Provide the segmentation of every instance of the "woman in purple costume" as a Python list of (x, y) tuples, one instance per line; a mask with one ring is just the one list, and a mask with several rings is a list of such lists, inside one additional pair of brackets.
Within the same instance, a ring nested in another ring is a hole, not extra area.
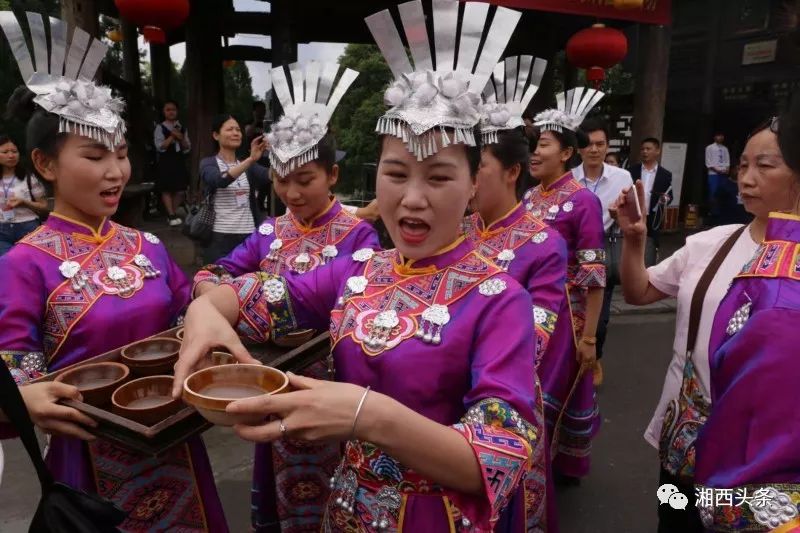
[[(575, 357), (543, 362), (540, 371), (544, 396), (546, 420), (554, 420), (553, 469), (570, 479), (587, 476), (590, 466), (591, 441), (599, 428), (600, 421), (591, 374), (585, 371), (593, 367), (596, 358), (595, 335), (605, 283), (604, 238), (601, 205), (597, 197), (578, 183), (567, 169), (576, 149), (586, 140), (578, 125), (603, 93), (578, 88), (558, 96), (559, 107), (541, 113), (535, 117), (535, 125), (540, 128), (540, 135), (531, 159), (531, 173), (541, 183), (524, 194), (525, 207), (534, 215), (558, 231), (566, 239), (568, 253), (567, 286), (572, 324), (559, 323), (550, 342), (555, 350), (573, 352)], [(553, 368), (548, 366), (549, 362), (562, 363)], [(574, 98), (578, 105), (570, 105)]]
[[(13, 95), (8, 107), (27, 121), (27, 144), (37, 175), (55, 188), (55, 207), (47, 222), (22, 240), (0, 260), (0, 270), (9, 288), (0, 298), (0, 356), (15, 377), (34, 423), (51, 436), (46, 460), (57, 480), (112, 500), (128, 514), (120, 529), (124, 531), (228, 531), (204, 446), (198, 437), (176, 446), (158, 457), (151, 457), (94, 436), (88, 430), (97, 424), (79, 411), (59, 404), (61, 399), (81, 399), (77, 387), (55, 382), (27, 383), (31, 380), (174, 326), (189, 300), (189, 283), (156, 236), (110, 222), (131, 173), (121, 113), (122, 103), (111, 98), (110, 90), (88, 81), (95, 73), (86, 71), (80, 80), (53, 79), (43, 71), (28, 79), (37, 96), (22, 86)], [(13, 17), (3, 15), (3, 29), (16, 24), (11, 40), (22, 33)], [(3, 437), (14, 437), (13, 429), (7, 424), (0, 425)]]
[[(480, 153), (476, 135), (478, 94), (491, 71), (471, 73), (475, 62), (466, 57), (457, 80), (454, 66), (442, 59), (439, 70), (430, 72), (421, 56), (420, 72), (409, 72), (404, 50), (388, 10), (367, 18), (371, 30), (387, 52), (398, 79), (385, 95), (394, 106), (378, 123), (383, 135), (377, 181), (378, 208), (397, 249), (339, 258), (306, 274), (275, 277), (262, 273), (245, 275), (197, 299), (187, 312), (187, 341), (177, 367), (175, 393), (180, 394), (180, 380), (195, 364), (208, 344), (222, 343), (243, 361), (251, 361), (230, 324), (236, 324), (241, 334), (257, 338), (297, 328), (329, 327), (334, 345), (330, 359), (338, 382), (326, 382), (291, 376), (296, 391), (274, 397), (260, 397), (233, 403), (228, 410), (276, 416), (262, 425), (236, 427), (240, 437), (269, 442), (283, 438), (347, 441), (345, 455), (332, 480), (333, 493), (327, 505), (322, 531), (493, 531), (498, 518), (531, 470), (545, 468), (534, 460), (543, 430), (534, 366), (535, 335), (529, 293), (491, 261), (481, 256), (461, 234), (462, 216), (473, 193)], [(481, 64), (494, 66), (520, 15), (498, 7), (493, 34)], [(457, 2), (435, 2), (433, 18), (458, 17)], [(403, 5), (406, 20), (424, 20), (420, 2)], [(530, 498), (543, 502), (544, 485)], [(434, 80), (428, 84), (409, 83), (409, 79)], [(436, 77), (447, 90), (435, 92)], [(415, 32), (415, 39), (427, 38), (424, 32)]]
[[(709, 346), (711, 379), (712, 411), (697, 438), (695, 476), (698, 489), (698, 509), (705, 525), (710, 531), (800, 531), (800, 463), (797, 444), (800, 437), (800, 412), (796, 407), (796, 391), (800, 376), (800, 367), (797, 363), (797, 325), (800, 320), (800, 159), (797, 148), (800, 144), (800, 99), (796, 98), (792, 109), (780, 118), (771, 120), (750, 138), (740, 161), (739, 179), (742, 197), (749, 211), (760, 204), (783, 206), (780, 211), (771, 213), (763, 243), (735, 280), (716, 313)], [(722, 489), (733, 496), (731, 506), (719, 498)]]

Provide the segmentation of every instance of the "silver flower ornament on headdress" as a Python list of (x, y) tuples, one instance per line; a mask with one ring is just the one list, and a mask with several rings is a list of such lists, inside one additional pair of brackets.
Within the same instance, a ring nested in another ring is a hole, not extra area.
[(557, 108), (544, 110), (534, 117), (534, 125), (545, 131), (551, 130), (561, 133), (565, 129), (575, 132), (580, 126), (588, 114), (604, 96), (603, 92), (590, 88), (578, 87), (557, 95)]
[(318, 158), (318, 144), (326, 134), (331, 117), (342, 98), (357, 77), (359, 73), (349, 68), (345, 69), (336, 84), (334, 84), (340, 65), (336, 63), (321, 64), (317, 62), (311, 62), (306, 65), (305, 72), (299, 63), (289, 64), (293, 93), (293, 97), (289, 90), (289, 84), (283, 66), (275, 68), (271, 71), (274, 90), (283, 108), (284, 115), (276, 122), (267, 137), (270, 144), (270, 151), (269, 155), (272, 168), (279, 176), (285, 176), (305, 164)]
[(484, 100), (481, 111), (481, 119), (480, 126), (483, 144), (489, 144), (497, 143), (497, 132), (504, 130), (510, 130), (524, 125), (523, 113), (538, 90), (547, 65), (546, 60), (526, 55), (510, 57), (497, 64), (492, 75), (483, 92)]
[(108, 49), (101, 41), (91, 38), (89, 34), (80, 28), (75, 28), (70, 43), (67, 38), (68, 32), (65, 22), (54, 18), (49, 18), (50, 32), (49, 48), (42, 15), (36, 13), (26, 12), (32, 46), (33, 58), (30, 53), (20, 23), (12, 12), (3, 10), (0, 14), (0, 26), (5, 34), (26, 85), (35, 95), (34, 102), (47, 111), (60, 117), (59, 131), (73, 133), (94, 139), (112, 150), (123, 140), (126, 126), (121, 114), (124, 108), (124, 100), (112, 96), (110, 88), (98, 85), (92, 81)]
[[(394, 81), (384, 94), (385, 103), (392, 108), (379, 119), (376, 129), (377, 133), (395, 136), (403, 140), (409, 150), (421, 161), (449, 144), (460, 143), (476, 146), (473, 130), (480, 120), (481, 93), (495, 65), (501, 56), (522, 14), (502, 7), (497, 8), (479, 55), (479, 48), (487, 23), (489, 5), (481, 2), (465, 2), (460, 35), (456, 31), (459, 21), (459, 2), (455, 0), (433, 0), (433, 44), (429, 38), (421, 1), (415, 0), (397, 6), (414, 63), (410, 62), (389, 10), (384, 10), (365, 18), (368, 27), (394, 75)], [(460, 37), (458, 55), (455, 54), (456, 39)], [(452, 131), (452, 140), (447, 130)]]

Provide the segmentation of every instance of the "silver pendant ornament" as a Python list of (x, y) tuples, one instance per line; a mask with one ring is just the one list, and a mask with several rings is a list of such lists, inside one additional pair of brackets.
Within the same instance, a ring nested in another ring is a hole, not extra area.
[(333, 476), (330, 480), (330, 487), (332, 491), (336, 496), (334, 500), (337, 506), (352, 514), (354, 510), (355, 497), (358, 488), (357, 475), (351, 470), (346, 468), (343, 464), (338, 465)]
[(503, 249), (497, 256), (495, 261), (496, 265), (505, 271), (507, 271), (511, 263), (516, 257), (514, 251), (510, 249)]
[(739, 332), (744, 326), (749, 318), (752, 306), (752, 302), (747, 302), (738, 309), (731, 318), (726, 329), (726, 333), (730, 336), (732, 336)]
[(436, 345), (441, 344), (441, 335), (443, 327), (450, 322), (450, 315), (447, 306), (438, 304), (434, 304), (427, 309), (422, 313), (420, 323), (415, 335), (419, 339), (426, 343)]
[(333, 245), (328, 245), (323, 248), (321, 255), (323, 260), (323, 264), (326, 264), (338, 256), (338, 249)]
[(63, 261), (59, 267), (59, 270), (63, 277), (71, 281), (72, 288), (74, 292), (79, 292), (88, 285), (89, 279), (86, 273), (82, 271), (80, 264), (74, 261)]
[(277, 260), (279, 256), (279, 253), (283, 245), (283, 241), (280, 239), (275, 239), (270, 245), (270, 251), (267, 256), (267, 259), (273, 261)]
[(293, 262), (294, 266), (296, 272), (300, 273), (304, 273), (308, 271), (311, 260), (308, 253), (303, 252), (296, 257)]
[(364, 276), (354, 276), (347, 279), (344, 294), (339, 299), (339, 305), (344, 305), (345, 301), (354, 295), (363, 293), (368, 285), (368, 279)]
[(150, 279), (156, 278), (161, 275), (161, 271), (155, 268), (150, 260), (144, 254), (139, 254), (134, 257), (134, 264), (141, 268), (144, 274), (145, 278)]
[(395, 310), (388, 310), (378, 313), (372, 321), (368, 325), (369, 336), (366, 342), (368, 346), (375, 350), (379, 350), (385, 348), (394, 328), (399, 325), (399, 318)]
[(394, 521), (389, 518), (395, 519), (402, 505), (402, 496), (395, 487), (384, 486), (375, 494), (375, 503), (373, 507), (372, 513), (375, 518), (370, 525), (379, 531), (386, 531)]
[(117, 266), (111, 266), (106, 271), (106, 275), (108, 278), (118, 290), (120, 295), (127, 295), (133, 291), (133, 286), (129, 283), (127, 271)]

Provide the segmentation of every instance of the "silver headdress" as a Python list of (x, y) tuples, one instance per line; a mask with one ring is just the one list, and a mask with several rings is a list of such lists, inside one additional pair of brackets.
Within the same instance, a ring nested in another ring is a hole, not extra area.
[(12, 12), (3, 10), (0, 14), (0, 26), (5, 34), (26, 85), (36, 95), (33, 101), (47, 111), (60, 117), (60, 132), (68, 132), (92, 138), (104, 144), (112, 151), (123, 139), (127, 126), (121, 116), (125, 101), (112, 96), (110, 88), (98, 85), (92, 81), (107, 51), (107, 46), (80, 28), (75, 28), (68, 46), (68, 29), (62, 20), (49, 18), (50, 34), (49, 48), (42, 16), (37, 13), (26, 12), (33, 49), (32, 59), (20, 23)]
[(484, 102), (481, 111), (481, 126), (482, 143), (487, 144), (498, 143), (497, 132), (503, 130), (510, 130), (524, 125), (522, 115), (538, 90), (547, 65), (547, 60), (527, 55), (506, 58), (503, 62), (497, 64), (492, 75), (483, 92)]
[(285, 176), (305, 164), (318, 158), (318, 144), (326, 134), (331, 116), (345, 94), (359, 73), (349, 68), (345, 69), (336, 84), (334, 83), (340, 67), (338, 63), (325, 63), (311, 62), (306, 65), (305, 72), (299, 62), (289, 65), (294, 98), (290, 93), (288, 81), (283, 66), (271, 70), (273, 88), (283, 108), (284, 115), (276, 122), (268, 136), (268, 140), (271, 146), (269, 156), (273, 170), (281, 176)]
[(568, 91), (566, 94), (562, 92), (557, 95), (557, 108), (544, 110), (534, 117), (534, 125), (539, 127), (541, 131), (551, 130), (561, 132), (565, 129), (575, 132), (592, 109), (604, 96), (603, 92), (594, 89), (578, 87)]
[[(410, 62), (389, 10), (384, 10), (366, 18), (367, 25), (393, 73), (395, 80), (384, 94), (385, 103), (392, 108), (378, 120), (376, 131), (403, 139), (410, 151), (420, 160), (434, 154), (441, 148), (454, 143), (476, 146), (473, 130), (480, 120), (480, 95), (495, 65), (500, 58), (521, 16), (519, 12), (500, 7), (496, 10), (482, 48), (478, 53), (486, 25), (489, 5), (482, 2), (465, 2), (457, 58), (455, 54), (460, 2), (453, 0), (433, 0), (433, 44), (429, 39), (421, 0), (413, 0), (399, 5), (400, 16), (414, 64)], [(445, 129), (452, 129), (454, 137), (450, 139)], [(434, 134), (438, 126), (440, 135)]]

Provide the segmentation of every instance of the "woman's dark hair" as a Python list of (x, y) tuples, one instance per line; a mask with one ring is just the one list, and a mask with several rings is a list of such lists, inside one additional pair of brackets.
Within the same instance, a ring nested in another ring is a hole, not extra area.
[(162, 110), (166, 105), (171, 104), (175, 106), (179, 111), (180, 107), (179, 104), (176, 100), (172, 99), (167, 99), (163, 102), (162, 106)]
[(779, 118), (775, 120), (775, 127), (777, 131), (779, 146), (784, 160), (789, 167), (796, 173), (800, 174), (800, 96), (796, 95), (787, 109)]
[(498, 132), (497, 137), (499, 142), (486, 145), (487, 148), (506, 170), (517, 164), (520, 166), (520, 172), (516, 184), (516, 190), (517, 200), (521, 199), (523, 194), (530, 184), (530, 158), (529, 143), (528, 139), (525, 135), (522, 127), (511, 130), (503, 130)]
[[(472, 146), (461, 144), (464, 148), (468, 163), (471, 179), (475, 179), (480, 166), (482, 147), (480, 130), (477, 125), (473, 130), (473, 134), (476, 145)], [(384, 140), (388, 135), (381, 135), (380, 144), (382, 150)], [(448, 133), (452, 133), (452, 129), (447, 128)]]
[[(68, 133), (59, 133), (59, 117), (46, 111), (34, 103), (35, 94), (24, 86), (20, 86), (14, 92), (9, 99), (7, 104), (6, 117), (15, 119), (27, 124), (26, 131), (26, 138), (27, 156), (37, 149), (52, 159), (56, 159), (67, 138)], [(38, 178), (42, 179), (35, 167), (31, 165)]]
[[(14, 173), (17, 178), (21, 180), (25, 179), (26, 174), (24, 166), (20, 157), (20, 159), (14, 169)], [(19, 151), (19, 146), (14, 139), (9, 136), (5, 134), (0, 133), (0, 146), (10, 143), (15, 145)]]
[(333, 172), (333, 168), (336, 163), (336, 158), (337, 144), (333, 132), (329, 130), (317, 145), (318, 152), (318, 156), (316, 160), (325, 170), (329, 175)]

